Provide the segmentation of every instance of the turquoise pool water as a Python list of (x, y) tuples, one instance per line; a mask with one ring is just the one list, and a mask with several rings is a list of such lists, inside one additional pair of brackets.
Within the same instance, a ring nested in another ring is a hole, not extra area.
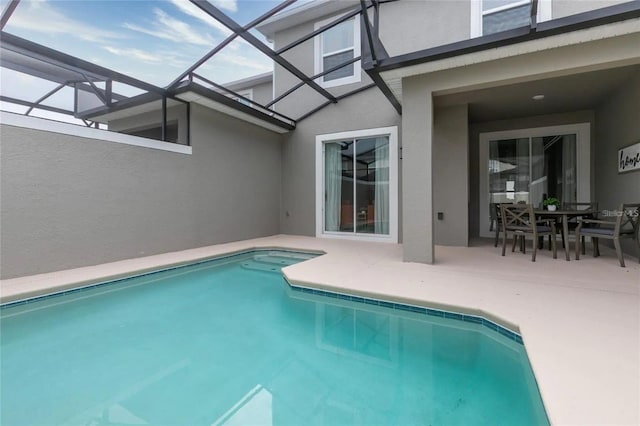
[(284, 252), (256, 252), (134, 278), (20, 305), (6, 306), (1, 311), (0, 424), (5, 425), (349, 425), (539, 425), (548, 423), (523, 345), (481, 325), (291, 290), (283, 279), (279, 269), (308, 257)]

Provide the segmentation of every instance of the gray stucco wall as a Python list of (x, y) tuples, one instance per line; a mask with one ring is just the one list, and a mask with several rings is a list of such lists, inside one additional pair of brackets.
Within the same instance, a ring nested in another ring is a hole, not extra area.
[(226, 85), (227, 88), (237, 93), (243, 94), (241, 93), (247, 90), (251, 90), (252, 94), (252, 100), (262, 105), (269, 103), (273, 98), (273, 81), (272, 79), (268, 81), (256, 84), (252, 84), (251, 81), (240, 84), (232, 84)]
[(628, 2), (628, 0), (552, 0), (552, 18), (554, 19), (585, 12), (622, 3)]
[[(617, 209), (621, 203), (640, 203), (640, 171), (619, 174), (617, 164), (618, 149), (640, 141), (640, 122), (638, 115), (638, 108), (640, 104), (640, 73), (624, 84), (601, 104), (596, 110), (596, 130), (597, 142), (595, 146), (596, 159), (595, 164), (595, 195), (601, 209)], [(639, 256), (631, 241), (625, 240), (623, 244), (624, 252)]]
[[(305, 85), (275, 105), (276, 110), (295, 119), (307, 112), (327, 101), (327, 99), (310, 87)], [(315, 74), (314, 67), (315, 59), (314, 40), (313, 38), (286, 52), (282, 56), (306, 74), (310, 76)], [(342, 12), (330, 14), (276, 33), (274, 37), (274, 50), (280, 48), (314, 31), (314, 25), (320, 21), (337, 19)], [(300, 82), (298, 78), (276, 64), (274, 74), (275, 96), (279, 96)], [(373, 82), (365, 73), (361, 70), (361, 81), (357, 83), (346, 84), (325, 89), (335, 97)]]
[(433, 138), (434, 140), (433, 117), (434, 113), (432, 92), (424, 87), (423, 76), (404, 78), (403, 83), (403, 116), (402, 120), (403, 156), (403, 189), (402, 193), (403, 211), (402, 217), (403, 231), (403, 261), (412, 262), (433, 263), (435, 259), (434, 245), (433, 194)]
[(429, 0), (431, 1), (401, 1), (382, 4), (380, 10), (380, 39), (390, 56), (394, 56), (463, 40), (469, 39), (471, 27), (470, 20), (471, 9), (469, 1)]
[(273, 82), (268, 82), (270, 83), (265, 83), (261, 84), (251, 87), (253, 94), (253, 98), (252, 100), (262, 105), (265, 105), (273, 99)]
[(286, 136), (282, 148), (282, 189), (281, 232), (288, 234), (315, 236), (315, 217), (316, 213), (315, 192), (315, 144), (317, 135), (339, 132), (400, 125), (400, 117), (377, 89), (374, 88), (342, 100), (338, 104), (329, 106), (307, 119), (300, 122), (294, 132)]
[[(577, 123), (591, 123), (591, 168), (593, 172), (595, 139), (594, 134), (595, 122), (593, 109), (573, 112), (526, 117), (514, 119), (477, 123), (471, 123), (469, 127), (469, 171), (470, 175), (469, 194), (469, 237), (474, 238), (479, 236), (479, 218), (480, 214), (479, 199), (479, 137), (480, 133), (553, 126)], [(594, 174), (592, 171), (591, 182), (592, 199), (594, 199)]]
[(1, 222), (0, 267), (2, 279), (71, 268), (279, 233), (281, 136), (198, 106), (192, 106), (192, 155), (188, 155), (9, 126), (1, 125)]
[[(435, 244), (453, 246), (467, 246), (469, 234), (468, 229), (469, 172), (468, 161), (468, 111), (467, 104), (440, 109), (436, 109), (434, 114), (433, 147), (433, 184), (434, 234)], [(437, 217), (439, 212), (443, 213), (442, 220)]]

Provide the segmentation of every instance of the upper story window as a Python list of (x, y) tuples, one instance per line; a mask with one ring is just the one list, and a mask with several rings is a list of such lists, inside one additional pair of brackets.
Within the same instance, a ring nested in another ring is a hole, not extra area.
[(482, 0), (482, 34), (485, 35), (516, 28), (530, 24), (531, 4), (530, 0), (517, 1), (509, 0)]
[[(530, 25), (530, 19), (532, 3), (531, 0), (472, 0), (471, 4), (472, 10), (471, 17), (472, 21), (471, 32), (472, 37), (491, 34), (516, 28)], [(538, 0), (538, 9), (537, 20), (542, 21), (550, 19), (551, 11), (551, 7), (550, 0)]]
[[(317, 74), (335, 67), (348, 61), (360, 56), (360, 27), (356, 19), (350, 19), (324, 32), (315, 38), (315, 73)], [(361, 82), (361, 70), (360, 61), (356, 62), (331, 72), (319, 78), (319, 84), (325, 87), (330, 87), (357, 82)], [(327, 24), (336, 19), (336, 17), (326, 21), (316, 23), (315, 28), (319, 28)]]

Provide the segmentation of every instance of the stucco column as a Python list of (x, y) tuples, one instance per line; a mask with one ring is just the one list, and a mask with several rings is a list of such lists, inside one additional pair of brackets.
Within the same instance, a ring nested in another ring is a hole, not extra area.
[(415, 79), (408, 78), (403, 80), (402, 156), (403, 182), (402, 197), (403, 203), (403, 260), (409, 262), (434, 263), (433, 200), (432, 158), (433, 132), (433, 110), (432, 93)]

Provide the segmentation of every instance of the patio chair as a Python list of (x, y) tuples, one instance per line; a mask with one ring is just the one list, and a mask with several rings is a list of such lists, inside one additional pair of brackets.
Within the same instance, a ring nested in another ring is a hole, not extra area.
[[(593, 210), (598, 211), (598, 202), (566, 202), (562, 204), (562, 210)], [(568, 222), (568, 227), (569, 231), (575, 231), (578, 225), (578, 218), (571, 218)], [(591, 214), (587, 215), (581, 217), (587, 219), (598, 219), (597, 214)], [(582, 250), (582, 254), (585, 255), (585, 238), (583, 235), (581, 244)], [(563, 246), (563, 249), (566, 243), (569, 243), (564, 241), (564, 235), (561, 231)]]
[(514, 205), (500, 204), (503, 230), (503, 239), (502, 256), (505, 256), (508, 234), (511, 233), (514, 240), (511, 252), (515, 251), (516, 240), (521, 239), (523, 243), (527, 236), (532, 236), (533, 244), (532, 262), (535, 262), (538, 246), (539, 237), (549, 235), (552, 239), (553, 258), (557, 259), (556, 234), (555, 220), (537, 220), (532, 204), (518, 204)]
[[(492, 226), (495, 226), (495, 236), (494, 247), (498, 246), (499, 239), (499, 235), (502, 230), (502, 225), (501, 203), (492, 203), (491, 204), (493, 216), (492, 221)], [(502, 203), (508, 205), (512, 205), (512, 203)]]
[(599, 238), (612, 239), (621, 268), (625, 266), (623, 255), (620, 243), (620, 238), (630, 238), (635, 240), (638, 248), (640, 262), (640, 242), (638, 233), (639, 229), (640, 203), (632, 204), (621, 204), (616, 213), (616, 220), (612, 221), (591, 219), (579, 219), (578, 225), (576, 229), (576, 260), (579, 260), (582, 242), (582, 237), (589, 236), (593, 239), (594, 253), (594, 257), (600, 256), (599, 247)]

